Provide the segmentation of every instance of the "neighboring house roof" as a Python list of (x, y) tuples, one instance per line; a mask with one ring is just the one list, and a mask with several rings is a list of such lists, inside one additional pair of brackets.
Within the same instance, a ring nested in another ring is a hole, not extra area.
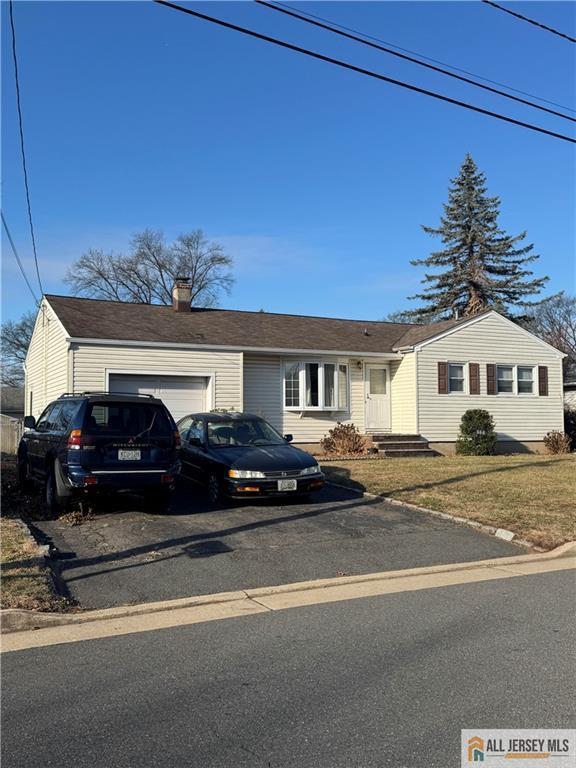
[(69, 337), (76, 339), (220, 346), (242, 349), (328, 351), (332, 352), (366, 354), (385, 354), (407, 349), (435, 338), (452, 329), (467, 324), (493, 312), (489, 310), (473, 317), (448, 320), (427, 325), (381, 321), (356, 320), (234, 310), (193, 308), (188, 312), (176, 312), (170, 305), (142, 304), (64, 296), (48, 295), (46, 297)]
[(24, 414), (24, 388), (20, 387), (16, 387), (2, 386), (0, 393), (0, 412), (4, 414)]

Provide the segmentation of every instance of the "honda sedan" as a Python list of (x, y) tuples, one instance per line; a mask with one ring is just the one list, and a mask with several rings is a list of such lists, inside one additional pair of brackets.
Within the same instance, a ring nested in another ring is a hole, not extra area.
[(182, 474), (205, 485), (211, 502), (215, 503), (223, 496), (238, 498), (262, 496), (306, 496), (311, 492), (320, 490), (324, 484), (324, 477), (316, 460), (309, 454), (291, 445), (292, 435), (282, 436), (263, 419), (255, 415), (240, 413), (201, 413), (187, 416), (180, 420), (177, 425), (181, 438), (181, 452)]

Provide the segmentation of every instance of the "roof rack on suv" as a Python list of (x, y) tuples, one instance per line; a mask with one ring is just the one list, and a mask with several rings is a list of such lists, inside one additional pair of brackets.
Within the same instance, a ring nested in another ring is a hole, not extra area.
[(140, 397), (144, 398), (155, 399), (154, 395), (143, 393), (129, 393), (125, 392), (103, 391), (82, 391), (84, 392), (66, 393), (61, 394), (58, 399), (67, 398), (74, 398), (86, 396), (103, 395), (127, 396), (130, 397)]

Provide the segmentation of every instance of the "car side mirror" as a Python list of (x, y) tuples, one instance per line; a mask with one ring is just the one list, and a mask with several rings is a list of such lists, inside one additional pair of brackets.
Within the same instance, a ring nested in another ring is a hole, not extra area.
[(287, 434), (285, 435), (284, 436), (284, 440), (289, 443), (293, 441), (293, 435), (291, 434)]
[(34, 429), (36, 426), (36, 421), (34, 417), (32, 416), (25, 416), (23, 424), (25, 429)]
[(201, 439), (197, 437), (190, 437), (188, 443), (189, 441), (189, 444), (195, 447), (201, 448), (205, 447)]

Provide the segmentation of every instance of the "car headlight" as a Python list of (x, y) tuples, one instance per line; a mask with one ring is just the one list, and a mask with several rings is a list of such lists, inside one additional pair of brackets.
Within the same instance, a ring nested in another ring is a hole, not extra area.
[(228, 476), (231, 478), (245, 479), (258, 478), (265, 478), (264, 472), (260, 471), (245, 470), (235, 469), (230, 469), (228, 472)]
[(300, 473), (302, 475), (308, 475), (315, 474), (319, 473), (319, 466), (320, 465), (316, 464), (315, 465), (302, 469)]

